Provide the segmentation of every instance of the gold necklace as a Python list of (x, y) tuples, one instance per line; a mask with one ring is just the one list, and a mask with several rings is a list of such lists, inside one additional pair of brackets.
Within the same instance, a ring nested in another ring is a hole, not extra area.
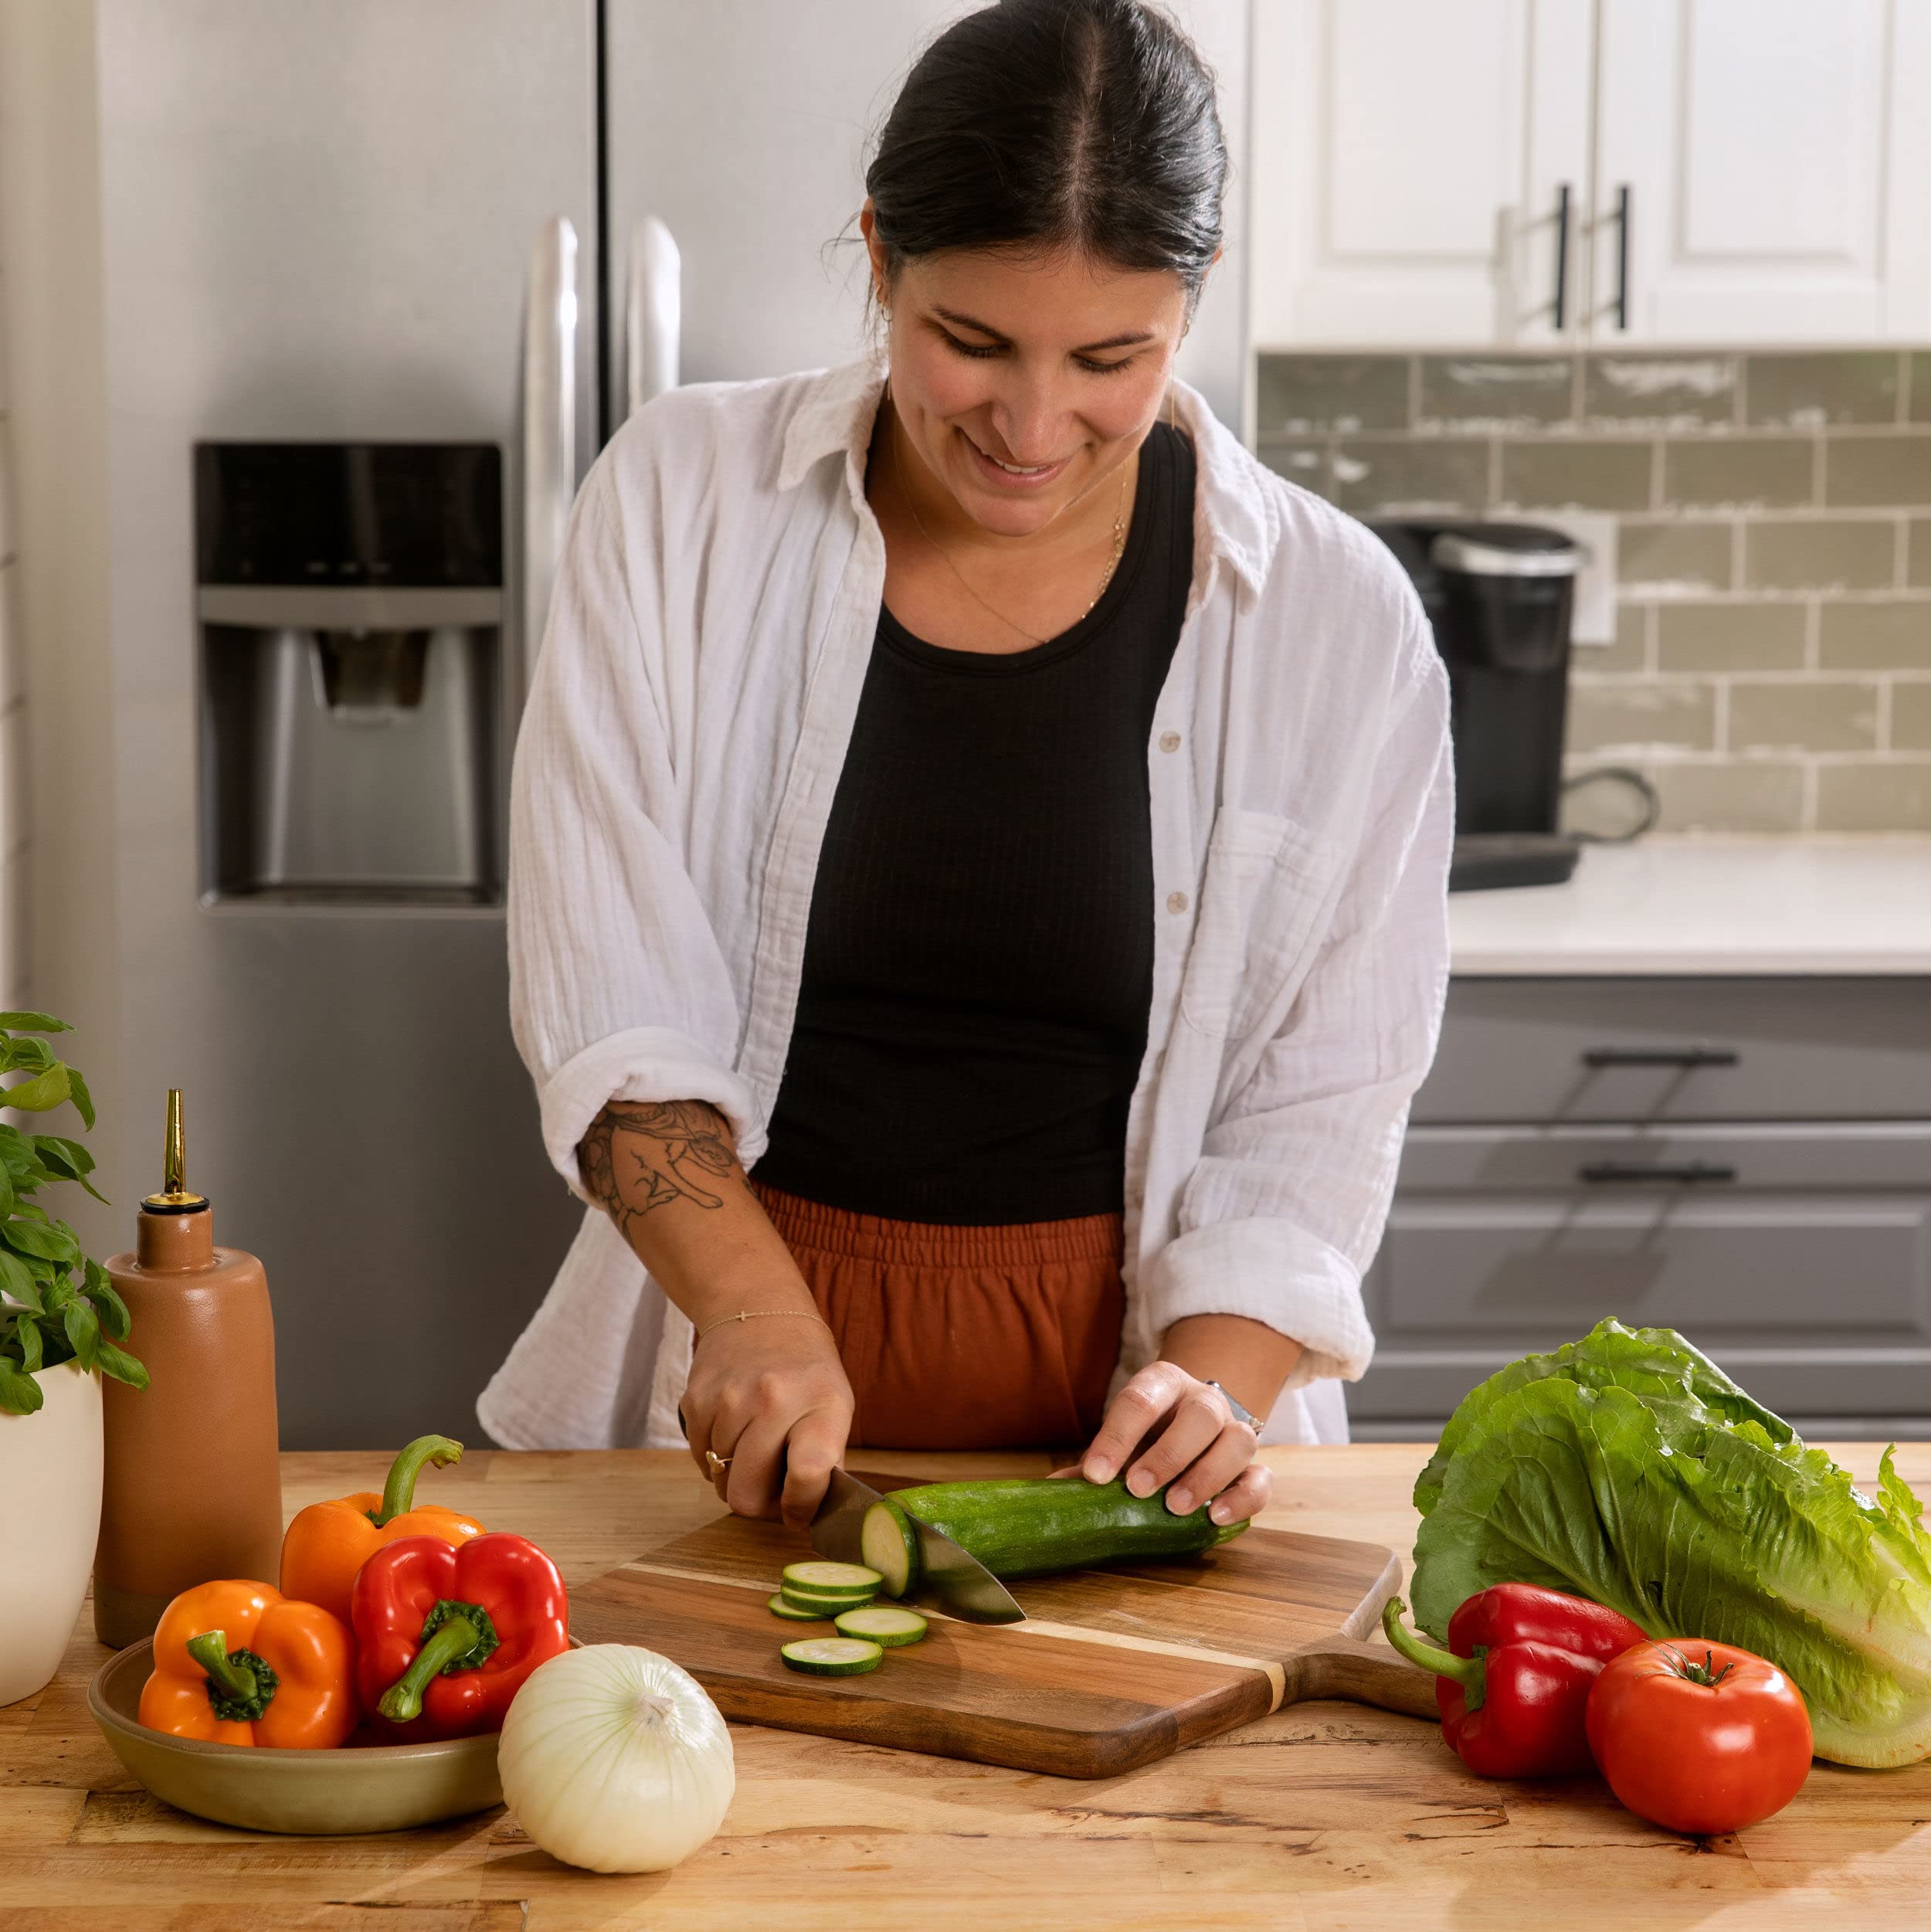
[[(902, 462), (898, 453), (899, 422), (894, 409), (890, 440), (892, 459), (908, 511), (921, 538), (935, 550), (969, 596), (999, 622), (1037, 647), (1050, 640), (1033, 634), (989, 603), (962, 574), (946, 551), (929, 534), (919, 516), (909, 490), (905, 488)], [(1084, 620), (1105, 593), (1123, 553), (1125, 537), (1124, 508), (1126, 464), (1123, 460), (1108, 561), (1095, 593), (1074, 623)]]

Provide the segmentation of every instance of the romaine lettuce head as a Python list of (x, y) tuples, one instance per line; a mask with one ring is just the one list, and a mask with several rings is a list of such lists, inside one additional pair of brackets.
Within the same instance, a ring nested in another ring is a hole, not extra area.
[(1426, 1516), (1438, 1498), (1447, 1466), (1464, 1438), (1502, 1397), (1534, 1380), (1558, 1375), (1587, 1387), (1621, 1387), (1652, 1401), (1693, 1402), (1722, 1420), (1757, 1422), (1775, 1441), (1789, 1442), (1797, 1439), (1788, 1424), (1754, 1401), (1712, 1361), (1672, 1329), (1629, 1329), (1612, 1318), (1600, 1322), (1588, 1336), (1546, 1354), (1531, 1354), (1508, 1365), (1475, 1388), (1459, 1405), (1414, 1487), (1414, 1506)]
[[(1464, 1598), (1498, 1581), (1521, 1581), (1570, 1591), (1618, 1609), (1654, 1637), (1729, 1642), (1773, 1660), (1806, 1695), (1818, 1756), (1869, 1767), (1906, 1764), (1931, 1754), (1931, 1550), (1917, 1501), (1884, 1455), (1877, 1499), (1864, 1496), (1822, 1451), (1806, 1448), (1685, 1344), (1680, 1374), (1661, 1373), (1670, 1332), (1630, 1333), (1608, 1323), (1582, 1343), (1537, 1361), (1562, 1365), (1523, 1377), (1507, 1370), (1474, 1391), (1458, 1411), (1437, 1481), (1417, 1489), (1426, 1516), (1416, 1545), (1415, 1621), (1442, 1640), (1450, 1618)], [(1651, 1352), (1651, 1367), (1637, 1369), (1630, 1341)]]

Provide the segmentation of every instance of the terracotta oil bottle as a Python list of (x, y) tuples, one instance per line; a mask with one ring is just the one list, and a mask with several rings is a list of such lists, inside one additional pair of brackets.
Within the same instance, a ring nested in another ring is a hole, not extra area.
[(105, 1449), (103, 1509), (94, 1569), (94, 1626), (101, 1641), (117, 1648), (151, 1634), (165, 1605), (180, 1591), (202, 1581), (231, 1577), (276, 1584), (283, 1530), (273, 1325), (265, 1270), (253, 1255), (214, 1245), (209, 1201), (186, 1188), (181, 1092), (169, 1092), (164, 1189), (141, 1202), (134, 1252), (115, 1255), (105, 1265), (132, 1319), (129, 1346), (148, 1368), (150, 1387), (141, 1392), (104, 1378)]

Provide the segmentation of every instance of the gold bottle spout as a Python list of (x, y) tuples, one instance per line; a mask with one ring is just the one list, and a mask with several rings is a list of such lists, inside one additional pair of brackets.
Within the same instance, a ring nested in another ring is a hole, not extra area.
[(185, 1133), (183, 1122), (182, 1089), (169, 1089), (164, 1160), (164, 1190), (144, 1197), (142, 1205), (146, 1210), (163, 1214), (194, 1212), (208, 1207), (207, 1198), (186, 1189), (185, 1175)]

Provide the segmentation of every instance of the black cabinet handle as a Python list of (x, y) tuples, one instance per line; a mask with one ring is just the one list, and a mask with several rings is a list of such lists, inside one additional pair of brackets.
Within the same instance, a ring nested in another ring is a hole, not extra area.
[(1587, 1164), (1578, 1170), (1578, 1179), (1590, 1184), (1661, 1183), (1695, 1184), (1734, 1183), (1739, 1177), (1735, 1167), (1694, 1161), (1685, 1164), (1645, 1166), (1606, 1162)]
[(1739, 1064), (1739, 1054), (1733, 1050), (1696, 1047), (1682, 1048), (1632, 1049), (1601, 1048), (1586, 1050), (1582, 1056), (1583, 1064), (1591, 1068), (1642, 1067), (1686, 1069), (1734, 1066)]
[(1556, 219), (1556, 247), (1553, 314), (1553, 331), (1560, 334), (1566, 327), (1568, 305), (1568, 272), (1571, 219), (1571, 186), (1566, 182), (1558, 187)]
[(1614, 307), (1616, 328), (1620, 331), (1627, 329), (1629, 311), (1629, 277), (1631, 188), (1627, 183), (1618, 187), (1615, 219), (1617, 229), (1617, 263), (1616, 294)]

